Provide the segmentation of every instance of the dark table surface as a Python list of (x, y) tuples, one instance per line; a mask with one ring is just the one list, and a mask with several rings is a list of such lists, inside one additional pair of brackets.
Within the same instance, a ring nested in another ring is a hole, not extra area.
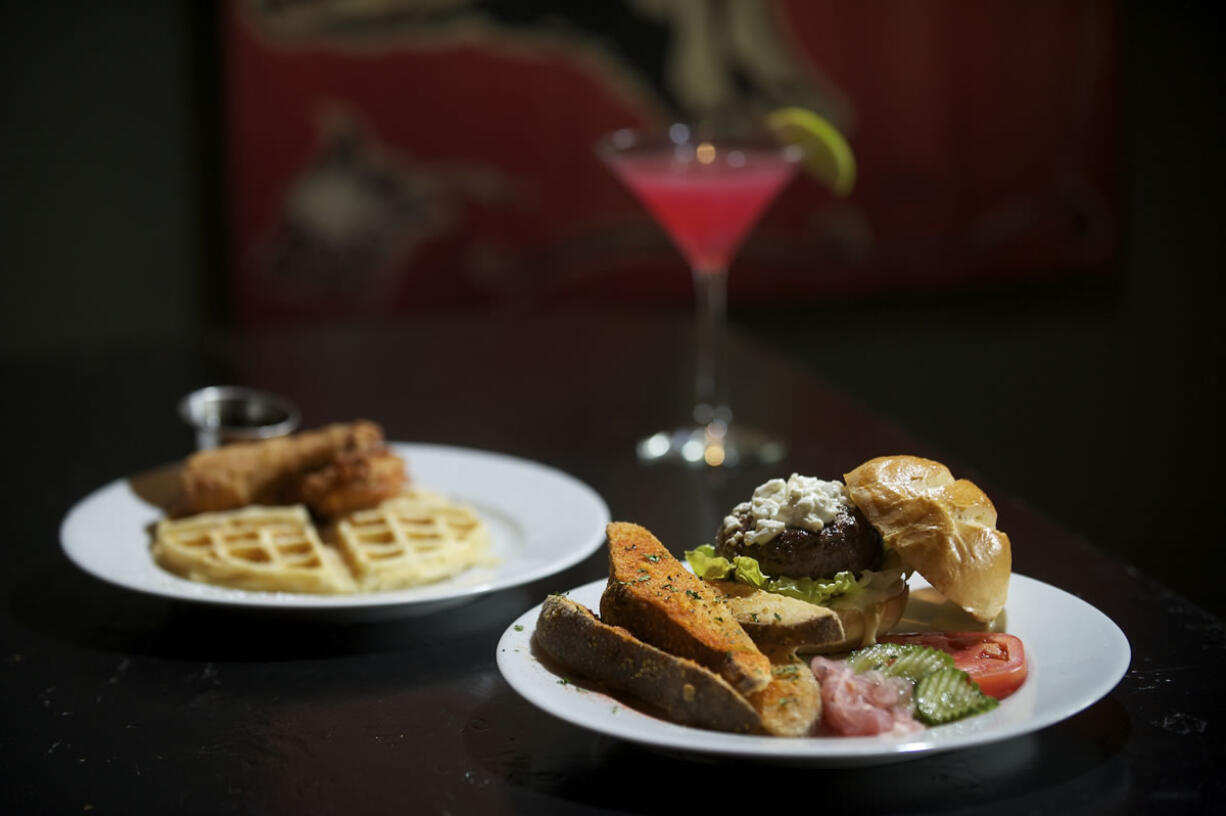
[[(792, 440), (789, 459), (772, 467), (709, 472), (638, 465), (631, 451), (636, 434), (670, 424), (689, 411), (689, 323), (670, 314), (509, 314), (411, 319), (394, 328), (219, 335), (195, 345), (3, 361), (10, 557), (0, 584), (0, 811), (8, 813), (378, 813), (723, 812), (733, 806), (827, 808), (854, 812), (966, 810), (1067, 813), (1211, 811), (1222, 801), (1226, 713), (1221, 680), (1226, 664), (1224, 623), (1041, 516), (1022, 497), (1002, 494), (969, 463), (917, 440), (765, 349), (733, 338), (734, 403), (742, 420), (772, 427)], [(1081, 713), (1039, 732), (987, 746), (874, 768), (816, 769), (671, 756), (571, 726), (533, 707), (507, 686), (496, 668), (495, 644), (509, 622), (553, 591), (601, 578), (607, 566), (602, 551), (560, 574), (434, 614), (377, 623), (315, 623), (182, 604), (113, 588), (75, 569), (60, 552), (59, 522), (72, 504), (103, 483), (179, 459), (194, 441), (173, 411), (178, 397), (195, 387), (223, 382), (257, 385), (288, 395), (302, 407), (306, 426), (359, 417), (378, 419), (393, 439), (442, 443), (505, 452), (557, 466), (590, 484), (606, 499), (615, 518), (641, 522), (677, 552), (706, 538), (725, 509), (766, 478), (795, 471), (832, 478), (875, 454), (907, 452), (939, 458), (989, 491), (1014, 544), (1014, 570), (1077, 594), (1115, 620), (1132, 643), (1132, 666), (1114, 692)]]

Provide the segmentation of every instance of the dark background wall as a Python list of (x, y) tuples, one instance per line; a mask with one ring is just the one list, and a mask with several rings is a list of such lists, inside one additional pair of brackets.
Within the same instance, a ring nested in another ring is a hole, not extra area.
[[(1223, 13), (1217, 3), (1122, 3), (1122, 95), (1119, 120), (1123, 225), (1119, 284), (1070, 291), (1043, 288), (806, 306), (793, 312), (738, 309), (733, 316), (739, 329), (772, 343), (877, 409), (882, 410), (1065, 524), (1222, 614), (1226, 603), (1217, 588), (1225, 561), (1216, 538), (1222, 448), (1221, 351), (1222, 189)], [(0, 235), (6, 291), (0, 302), (0, 357), (68, 357), (96, 347), (136, 347), (143, 342), (186, 343), (227, 317), (222, 309), (215, 30), (209, 3), (6, 3), (0, 13), (0, 66), (5, 124), (0, 133)], [(902, 348), (913, 362), (896, 364)]]
[[(960, 457), (1073, 529), (1224, 615), (1226, 598), (1219, 588), (1226, 561), (1215, 530), (1222, 499), (1222, 284), (1226, 258), (1221, 190), (1226, 182), (1222, 4), (1132, 2), (1122, 4), (1123, 76), (1119, 128), (1122, 192), (1120, 285), (1075, 291), (1038, 289), (987, 296), (841, 305), (822, 333), (836, 338), (848, 365), (823, 369), (828, 377)], [(788, 332), (762, 314), (749, 321), (772, 339), (787, 339)], [(831, 357), (811, 343), (799, 353), (816, 366)], [(900, 349), (911, 349), (914, 365), (898, 365)]]
[(200, 94), (212, 59), (201, 24), (209, 19), (187, 2), (98, 4), (81, 2), (5, 3), (0, 14), (0, 80), (3, 84), (4, 116), (0, 205), (7, 293), (0, 308), (0, 350), (71, 350), (92, 344), (124, 344), (150, 337), (177, 339), (199, 332), (204, 320), (204, 290), (211, 241), (206, 192), (212, 180), (203, 175), (207, 155), (215, 150), (215, 118)]

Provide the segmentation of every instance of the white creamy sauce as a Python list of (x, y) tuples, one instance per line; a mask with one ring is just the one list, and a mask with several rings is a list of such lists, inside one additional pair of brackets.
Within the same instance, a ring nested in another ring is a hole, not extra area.
[[(780, 478), (772, 479), (756, 488), (750, 500), (737, 505), (724, 521), (724, 532), (733, 542), (757, 545), (767, 543), (789, 526), (818, 533), (842, 511), (852, 507), (844, 483), (792, 474), (786, 481)], [(737, 517), (745, 511), (749, 512), (752, 523), (747, 529)]]

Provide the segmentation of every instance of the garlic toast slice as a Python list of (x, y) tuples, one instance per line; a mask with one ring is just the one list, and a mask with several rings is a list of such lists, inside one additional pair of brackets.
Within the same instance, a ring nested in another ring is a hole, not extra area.
[(720, 676), (692, 661), (672, 655), (638, 639), (625, 629), (603, 623), (582, 604), (560, 595), (550, 595), (543, 604), (534, 635), (535, 643), (558, 663), (586, 678), (598, 681), (611, 689), (625, 692), (664, 711), (674, 722), (728, 732), (753, 732), (760, 728), (759, 715), (751, 704)]
[(748, 695), (748, 700), (760, 716), (760, 729), (770, 735), (792, 737), (808, 736), (814, 733), (821, 716), (821, 687), (807, 661), (788, 649), (768, 653), (772, 664), (772, 681), (764, 690)]
[(691, 573), (643, 526), (615, 521), (606, 527), (610, 560), (609, 582), (601, 598), (600, 614), (605, 623), (624, 627), (640, 639), (672, 654), (690, 659), (716, 672), (744, 695), (764, 690), (772, 679), (771, 662), (759, 649), (738, 622), (717, 591)]
[(783, 649), (798, 650), (804, 652), (818, 652), (833, 644), (840, 644), (847, 639), (842, 620), (835, 610), (789, 597), (764, 591), (735, 581), (709, 581), (709, 586), (723, 594), (723, 600), (747, 634), (764, 652), (773, 653)]

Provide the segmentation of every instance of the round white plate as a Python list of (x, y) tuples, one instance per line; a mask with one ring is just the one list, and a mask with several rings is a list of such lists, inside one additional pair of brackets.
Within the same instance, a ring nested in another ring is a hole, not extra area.
[[(559, 675), (539, 661), (531, 644), (540, 605), (519, 617), (504, 633), (497, 648), (497, 664), (508, 683), (527, 700), (563, 720), (600, 733), (671, 751), (823, 766), (844, 766), (886, 763), (1003, 740), (1038, 730), (1079, 712), (1109, 693), (1126, 672), (1131, 656), (1127, 638), (1108, 617), (1075, 596), (1038, 581), (1014, 573), (1011, 583), (1004, 627), (997, 627), (1022, 639), (1028, 660), (1028, 677), (1022, 687), (991, 712), (906, 736), (788, 738), (724, 733), (678, 725), (636, 710), (628, 700), (612, 698), (574, 674)], [(947, 628), (951, 605), (931, 602), (934, 591), (918, 575), (911, 580), (912, 598), (897, 632)], [(567, 592), (567, 596), (597, 611), (606, 581), (602, 579)]]
[(471, 506), (491, 529), (491, 548), (499, 563), (492, 567), (476, 567), (445, 581), (410, 589), (351, 595), (315, 595), (230, 589), (186, 580), (161, 569), (150, 556), (150, 526), (163, 516), (163, 510), (145, 497), (150, 475), (117, 480), (88, 495), (71, 509), (61, 525), (61, 544), (68, 557), (84, 571), (120, 587), (174, 599), (239, 607), (271, 609), (341, 619), (393, 617), (428, 612), (559, 572), (587, 557), (603, 543), (610, 512), (604, 500), (587, 485), (558, 470), (535, 462), (491, 452), (435, 445), (392, 443), (392, 447), (406, 460), (414, 484)]

